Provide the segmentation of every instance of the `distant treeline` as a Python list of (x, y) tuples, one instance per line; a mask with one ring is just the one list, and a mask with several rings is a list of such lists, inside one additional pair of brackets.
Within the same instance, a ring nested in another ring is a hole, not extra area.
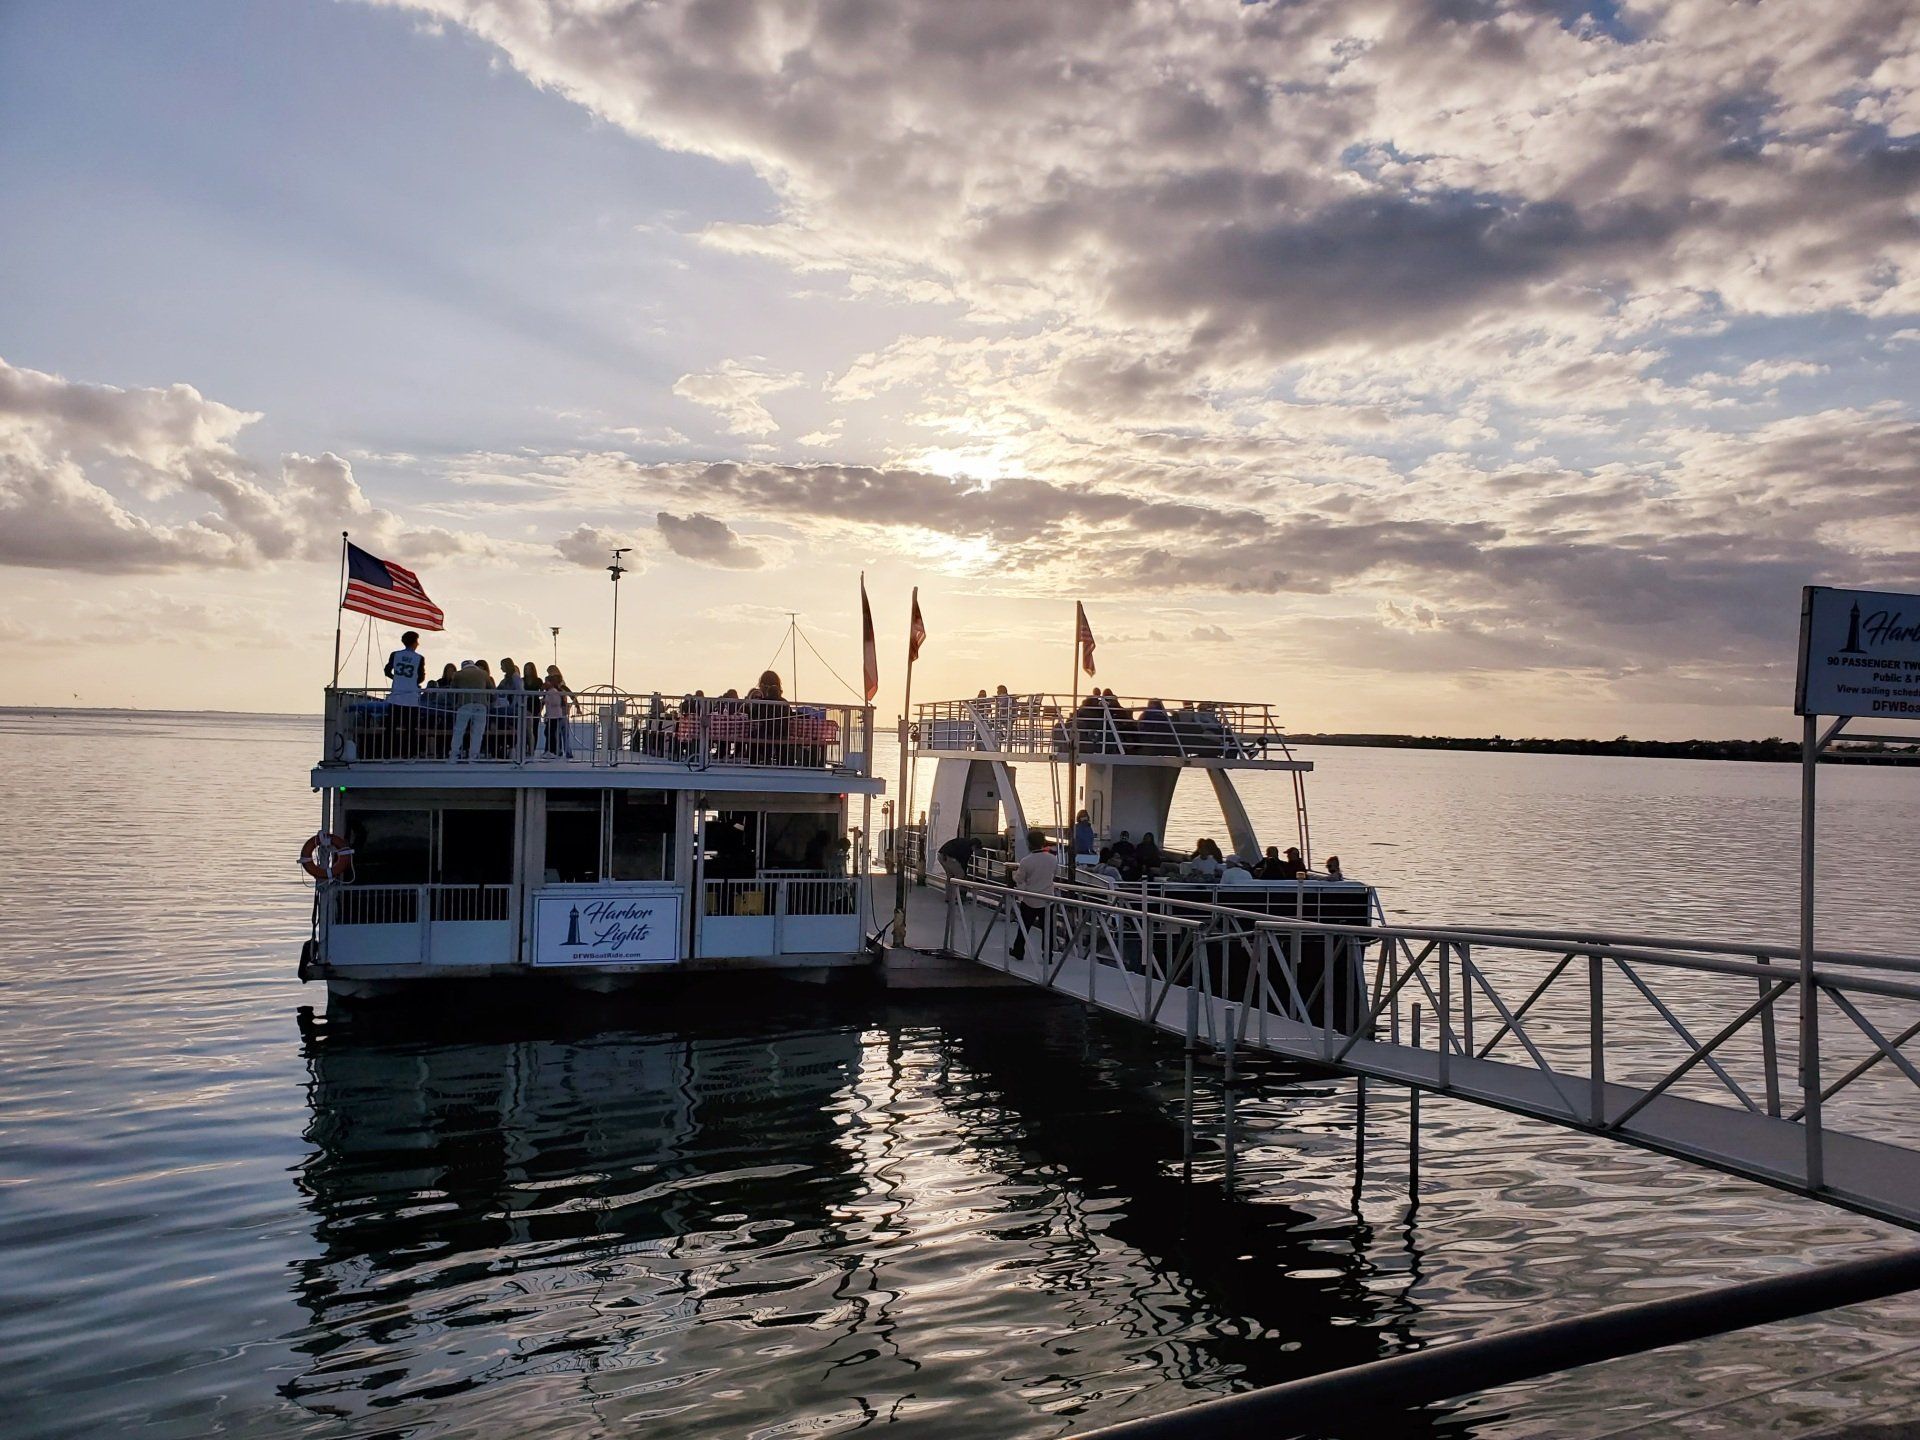
[[(1306, 734), (1289, 734), (1291, 744), (1421, 749), (1758, 761), (1798, 763), (1803, 756), (1800, 741), (1773, 737), (1761, 740), (1704, 740), (1668, 741), (1634, 740), (1622, 735), (1611, 740), (1484, 737), (1417, 736), (1389, 734)], [(1843, 741), (1830, 748), (1823, 758), (1828, 761), (1876, 764), (1920, 764), (1920, 740), (1913, 746), (1890, 746), (1876, 742), (1849, 746)]]

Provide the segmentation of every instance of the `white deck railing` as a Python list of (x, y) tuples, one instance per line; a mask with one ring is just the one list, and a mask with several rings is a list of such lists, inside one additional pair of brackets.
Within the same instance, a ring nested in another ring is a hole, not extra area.
[(1120, 755), (1214, 759), (1291, 759), (1279, 725), (1268, 704), (1261, 702), (1163, 699), (1158, 709), (1150, 708), (1151, 697), (1117, 697), (1110, 702), (1082, 699), (1077, 707), (1071, 695), (1039, 693), (924, 703), (915, 707), (916, 738), (921, 749), (931, 751), (990, 751), (1065, 756), (1075, 745), (1082, 756)]
[(423, 919), (434, 922), (470, 922), (503, 921), (509, 919), (511, 886), (503, 884), (348, 885), (339, 885), (326, 892), (331, 923), (337, 926), (419, 924)]
[(591, 690), (573, 696), (570, 720), (549, 721), (537, 712), (537, 692), (429, 690), (417, 706), (391, 706), (385, 690), (338, 688), (326, 690), (323, 764), (371, 764), (449, 761), (525, 766), (570, 765), (676, 764), (698, 769), (720, 766), (794, 768), (868, 774), (872, 707), (806, 702), (678, 699)]

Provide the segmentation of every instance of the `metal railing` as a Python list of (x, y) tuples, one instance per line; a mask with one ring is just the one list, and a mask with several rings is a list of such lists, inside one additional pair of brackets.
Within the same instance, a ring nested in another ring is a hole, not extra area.
[(509, 918), (511, 886), (505, 884), (353, 885), (337, 885), (327, 892), (330, 922), (336, 926), (371, 925), (419, 925), (423, 916), (433, 922), (505, 921)]
[(1083, 698), (1077, 707), (1069, 695), (1039, 693), (923, 703), (915, 707), (915, 735), (920, 749), (930, 751), (996, 751), (1064, 757), (1076, 745), (1082, 756), (1110, 755), (1176, 757), (1191, 759), (1292, 759), (1269, 703), (1201, 700), (1117, 697), (1113, 700)]
[(734, 879), (708, 879), (703, 882), (703, 914), (736, 917), (850, 915), (857, 912), (858, 894), (856, 880), (845, 876), (809, 875)]
[(391, 705), (384, 690), (327, 689), (322, 764), (452, 761), (519, 765), (669, 763), (701, 769), (716, 765), (816, 769), (865, 775), (870, 761), (871, 708), (854, 705), (683, 697), (677, 701), (600, 689), (572, 694), (568, 720), (548, 720), (540, 712), (540, 692), (427, 690), (416, 707)]
[(975, 959), (1167, 1029), (1183, 1028), (1166, 1010), (1171, 995), (1188, 1005), (1188, 1037), (1221, 1045), (1226, 1036), (1294, 1057), (1437, 1090), (1687, 1157), (1912, 1225), (1920, 1221), (1920, 1069), (1901, 1049), (1920, 1032), (1920, 958), (1822, 951), (1811, 966), (1814, 1028), (1800, 1033), (1800, 956), (1790, 947), (1755, 943), (1328, 922), (1160, 895), (1092, 894), (1080, 887), (1043, 898), (969, 880), (949, 881), (945, 945)]

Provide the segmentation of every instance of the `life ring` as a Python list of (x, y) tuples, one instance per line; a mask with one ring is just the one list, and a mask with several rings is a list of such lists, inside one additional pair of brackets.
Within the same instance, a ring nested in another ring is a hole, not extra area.
[(320, 830), (307, 840), (302, 848), (299, 864), (314, 879), (320, 881), (345, 878), (352, 868), (353, 849), (344, 837)]

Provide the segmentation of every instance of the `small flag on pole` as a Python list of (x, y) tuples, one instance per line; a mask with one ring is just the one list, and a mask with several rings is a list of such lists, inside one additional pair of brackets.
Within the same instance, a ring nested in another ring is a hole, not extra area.
[(382, 560), (350, 543), (346, 545), (347, 581), (340, 605), (344, 609), (422, 630), (437, 631), (444, 629), (444, 612), (429, 599), (414, 572)]
[(917, 660), (927, 634), (917, 598), (917, 587), (914, 588), (912, 600), (908, 658), (910, 663)]
[(864, 686), (866, 702), (872, 703), (879, 690), (879, 676), (876, 641), (870, 606), (864, 584), (864, 572), (860, 577), (863, 635)]
[(1095, 639), (1082, 604), (1076, 601), (1077, 631), (1077, 640), (1080, 651), (1082, 667), (1086, 675), (1093, 676), (1096, 672), (1094, 657)]

